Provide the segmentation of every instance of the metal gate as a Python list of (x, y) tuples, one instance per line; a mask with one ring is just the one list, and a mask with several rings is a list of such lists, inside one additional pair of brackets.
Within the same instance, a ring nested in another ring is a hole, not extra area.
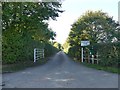
[(44, 58), (44, 49), (35, 48), (34, 51), (34, 62), (35, 62), (40, 59), (43, 58)]

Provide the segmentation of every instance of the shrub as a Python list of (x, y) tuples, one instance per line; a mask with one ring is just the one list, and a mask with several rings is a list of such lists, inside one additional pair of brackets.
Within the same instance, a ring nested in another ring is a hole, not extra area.
[(120, 52), (120, 43), (106, 43), (102, 44), (96, 44), (89, 47), (89, 48), (93, 46), (95, 52), (98, 52), (100, 61), (99, 63), (104, 66), (110, 66), (117, 67), (118, 66), (118, 62), (119, 64), (120, 62), (119, 58), (120, 60), (120, 54), (119, 56)]
[(41, 43), (41, 41), (37, 41), (29, 38), (25, 38), (18, 35), (20, 34), (15, 34), (17, 35), (14, 35), (10, 37), (9, 38), (4, 36), (3, 38), (2, 55), (2, 63), (5, 64), (10, 64), (22, 62), (29, 61), (33, 61), (34, 57), (34, 48), (41, 48), (41, 49), (45, 48), (45, 57), (47, 57), (53, 55), (56, 51), (57, 53), (57, 49), (50, 44), (46, 42), (45, 44), (45, 42)]

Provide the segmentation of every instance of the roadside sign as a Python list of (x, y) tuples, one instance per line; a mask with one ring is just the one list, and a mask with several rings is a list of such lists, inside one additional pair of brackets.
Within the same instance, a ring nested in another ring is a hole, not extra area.
[(90, 45), (90, 41), (81, 41), (81, 46), (86, 46)]

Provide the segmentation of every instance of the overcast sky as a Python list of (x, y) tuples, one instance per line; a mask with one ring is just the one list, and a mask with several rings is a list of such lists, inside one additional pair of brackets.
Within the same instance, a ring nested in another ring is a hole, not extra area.
[(51, 20), (49, 23), (49, 27), (51, 27), (56, 33), (57, 34), (56, 41), (62, 44), (66, 41), (67, 38), (70, 31), (71, 25), (72, 23), (73, 25), (74, 21), (78, 19), (78, 17), (87, 11), (90, 10), (96, 11), (97, 10), (102, 10), (102, 11), (107, 13), (111, 16), (113, 16), (113, 17), (117, 22), (118, 20), (118, 3), (120, 0), (64, 0), (64, 2), (62, 4), (62, 10), (65, 10), (65, 12), (59, 15), (61, 16), (57, 18), (57, 21), (55, 21)]

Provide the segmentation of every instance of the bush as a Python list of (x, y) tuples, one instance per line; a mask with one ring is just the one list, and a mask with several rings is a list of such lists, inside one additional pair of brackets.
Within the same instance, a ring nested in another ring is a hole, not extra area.
[(57, 53), (57, 49), (50, 44), (46, 42), (47, 43), (43, 42), (34, 40), (29, 38), (23, 37), (22, 37), (18, 34), (11, 35), (11, 37), (9, 36), (10, 37), (4, 36), (8, 34), (4, 34), (3, 38), (2, 55), (3, 59), (2, 57), (2, 63), (5, 64), (11, 64), (16, 63), (29, 61), (33, 61), (34, 57), (34, 48), (41, 48), (41, 49), (45, 48), (45, 57), (46, 57), (53, 55), (56, 51)]
[(97, 53), (98, 51), (100, 61), (99, 64), (105, 66), (110, 66), (117, 67), (118, 66), (118, 62), (119, 64), (120, 62), (119, 58), (120, 60), (120, 43), (105, 43), (103, 44), (97, 44), (93, 45), (88, 48), (91, 48), (93, 46), (94, 52)]
[[(99, 57), (98, 58), (100, 59), (99, 64), (102, 66), (118, 67), (119, 64), (120, 66), (120, 43), (102, 43), (100, 44), (101, 43), (97, 44), (91, 45), (85, 48), (84, 49), (84, 50), (88, 50), (86, 48), (88, 48), (92, 53), (92, 55), (96, 55), (98, 52)], [(81, 46), (72, 46), (74, 47), (70, 47), (68, 53), (69, 56), (73, 58), (76, 58), (78, 61), (81, 57)], [(92, 49), (93, 46), (93, 51)]]
[(79, 49), (81, 49), (79, 47), (75, 46), (71, 47), (68, 49), (68, 54), (70, 57), (79, 59), (81, 54), (79, 53), (81, 53)]
[(48, 43), (45, 43), (45, 49), (44, 47), (45, 51), (45, 57), (49, 57), (49, 56), (53, 55), (59, 51), (57, 48)]

